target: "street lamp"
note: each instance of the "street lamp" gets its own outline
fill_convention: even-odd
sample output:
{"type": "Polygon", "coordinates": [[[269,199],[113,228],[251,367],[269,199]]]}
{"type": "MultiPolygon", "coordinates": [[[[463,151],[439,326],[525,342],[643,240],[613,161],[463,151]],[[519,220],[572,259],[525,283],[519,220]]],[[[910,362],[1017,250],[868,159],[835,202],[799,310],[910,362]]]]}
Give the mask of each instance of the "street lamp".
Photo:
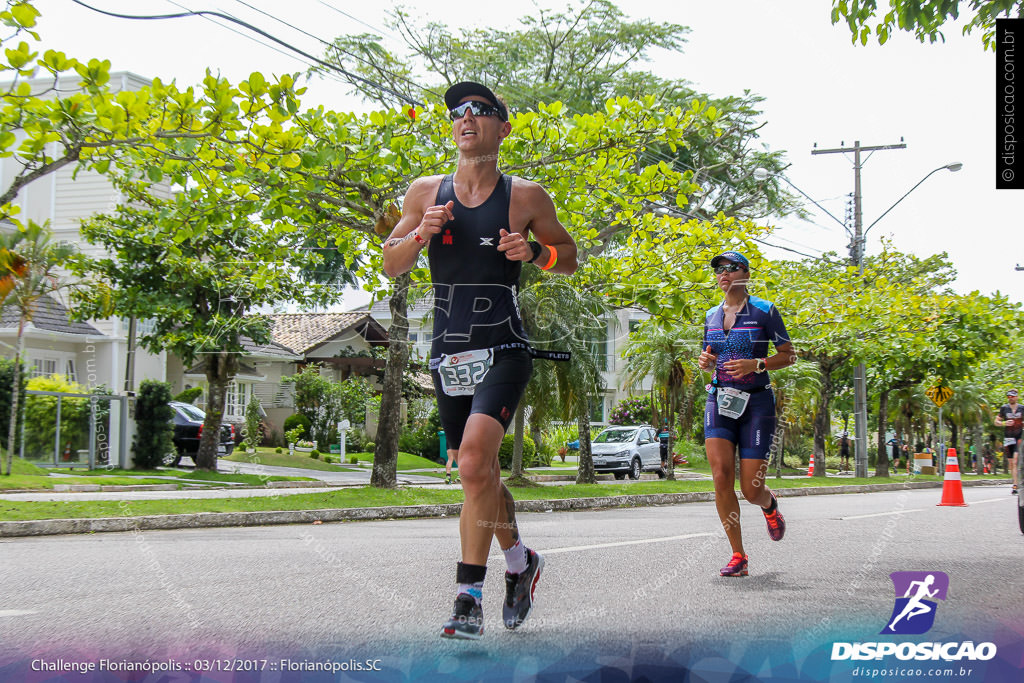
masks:
{"type": "Polygon", "coordinates": [[[859,261],[863,261],[863,244],[866,239],[867,232],[873,227],[893,209],[922,184],[932,175],[937,172],[943,170],[947,170],[951,172],[957,172],[961,170],[964,165],[960,162],[954,162],[937,168],[933,170],[926,175],[917,183],[879,216],[864,230],[861,238],[860,251],[859,253],[861,257],[859,261]]]}

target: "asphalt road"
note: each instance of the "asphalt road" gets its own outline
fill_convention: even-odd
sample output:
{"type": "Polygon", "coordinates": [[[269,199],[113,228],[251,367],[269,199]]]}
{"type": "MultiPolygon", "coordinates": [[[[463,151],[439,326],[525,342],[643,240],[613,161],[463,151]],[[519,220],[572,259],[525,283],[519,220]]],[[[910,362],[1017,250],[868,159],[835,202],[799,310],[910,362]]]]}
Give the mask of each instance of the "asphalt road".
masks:
{"type": "Polygon", "coordinates": [[[523,539],[547,557],[534,614],[518,632],[506,632],[500,620],[504,562],[495,544],[484,592],[485,637],[471,644],[437,637],[454,598],[454,568],[458,553],[458,519],[440,519],[8,539],[0,541],[0,573],[7,588],[0,612],[0,681],[35,657],[96,661],[102,658],[187,661],[244,658],[266,659],[277,667],[252,676],[209,680],[289,680],[290,662],[338,662],[376,660],[382,671],[306,680],[464,680],[497,679],[528,680],[537,672],[558,680],[598,666],[621,670],[626,681],[651,668],[668,673],[682,667],[725,675],[692,680],[726,680],[733,671],[809,676],[817,670],[821,680],[849,680],[850,662],[826,662],[833,640],[875,641],[893,609],[894,591],[889,572],[914,570],[947,572],[951,585],[927,639],[993,641],[1020,666],[1024,658],[1024,543],[1009,486],[965,488],[968,507],[937,507],[940,490],[780,498],[789,529],[782,543],[769,541],[760,512],[744,504],[742,520],[752,576],[737,580],[717,576],[730,554],[712,503],[633,509],[520,515],[523,539]]]}

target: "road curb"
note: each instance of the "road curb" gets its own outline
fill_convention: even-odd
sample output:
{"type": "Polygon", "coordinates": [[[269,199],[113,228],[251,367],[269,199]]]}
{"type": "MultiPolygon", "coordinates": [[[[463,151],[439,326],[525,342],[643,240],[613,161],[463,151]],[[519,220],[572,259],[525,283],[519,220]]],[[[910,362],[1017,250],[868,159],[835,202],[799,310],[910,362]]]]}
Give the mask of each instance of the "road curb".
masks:
{"type": "MultiPolygon", "coordinates": [[[[255,526],[325,522],[355,521],[458,516],[463,504],[434,504],[427,505],[322,509],[317,510],[208,513],[101,518],[10,521],[0,522],[0,538],[92,533],[244,526],[255,526]]],[[[708,491],[610,496],[570,499],[525,500],[516,502],[516,510],[522,512],[545,512],[671,505],[712,501],[715,493],[708,491]]],[[[942,488],[943,481],[789,488],[774,490],[779,497],[863,493],[909,489],[942,488]]],[[[1006,481],[988,480],[984,481],[962,481],[963,486],[1005,485],[1006,481]]]]}

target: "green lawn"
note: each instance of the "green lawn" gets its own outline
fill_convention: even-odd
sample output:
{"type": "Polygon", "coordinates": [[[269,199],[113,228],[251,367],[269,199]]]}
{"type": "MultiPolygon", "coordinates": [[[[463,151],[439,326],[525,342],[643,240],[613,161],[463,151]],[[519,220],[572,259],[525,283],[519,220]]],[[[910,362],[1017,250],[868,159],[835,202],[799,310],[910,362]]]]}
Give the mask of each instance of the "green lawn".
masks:
{"type": "MultiPolygon", "coordinates": [[[[15,457],[12,462],[12,476],[0,476],[0,490],[51,490],[57,484],[92,484],[113,486],[167,484],[176,482],[156,477],[173,477],[201,484],[230,483],[257,486],[261,486],[270,481],[284,481],[288,480],[311,481],[304,477],[266,476],[172,469],[148,470],[103,469],[89,470],[58,468],[50,470],[43,468],[15,457]],[[51,473],[74,475],[58,477],[50,475],[51,473]]],[[[179,489],[185,485],[179,482],[179,489]]]]}
{"type": "Polygon", "coordinates": [[[289,455],[287,451],[279,454],[272,448],[264,448],[260,447],[255,454],[249,454],[237,449],[229,456],[220,460],[258,464],[270,466],[301,468],[322,471],[359,471],[340,466],[336,464],[327,463],[320,459],[311,458],[306,454],[289,455]]]}
{"type": "MultiPolygon", "coordinates": [[[[362,487],[312,494],[288,495],[266,498],[209,499],[134,501],[126,509],[117,501],[67,502],[26,502],[0,501],[0,520],[18,520],[109,517],[206,512],[305,510],[319,509],[448,503],[460,503],[464,499],[462,490],[448,490],[405,488],[390,490],[362,487]]],[[[517,500],[533,500],[702,491],[713,491],[712,481],[664,481],[660,480],[623,484],[603,484],[514,488],[517,500]]],[[[776,489],[882,483],[899,483],[905,479],[899,478],[881,482],[877,479],[833,478],[822,480],[804,479],[771,481],[770,486],[776,489]]],[[[940,480],[937,476],[916,476],[917,481],[940,480]]]]}

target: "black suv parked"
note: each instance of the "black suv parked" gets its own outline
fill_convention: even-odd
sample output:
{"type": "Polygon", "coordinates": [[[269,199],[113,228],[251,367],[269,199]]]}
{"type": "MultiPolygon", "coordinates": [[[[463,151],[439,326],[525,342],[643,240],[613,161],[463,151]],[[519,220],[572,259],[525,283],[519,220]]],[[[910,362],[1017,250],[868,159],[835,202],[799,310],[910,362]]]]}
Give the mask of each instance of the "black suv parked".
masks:
{"type": "MultiPolygon", "coordinates": [[[[206,415],[204,411],[191,404],[173,401],[169,403],[174,411],[173,423],[174,427],[173,441],[175,450],[164,456],[163,465],[177,466],[184,455],[194,459],[198,453],[200,438],[206,415]]],[[[234,426],[227,424],[222,424],[218,452],[218,457],[226,457],[233,452],[235,446],[234,435],[234,426]]]]}

